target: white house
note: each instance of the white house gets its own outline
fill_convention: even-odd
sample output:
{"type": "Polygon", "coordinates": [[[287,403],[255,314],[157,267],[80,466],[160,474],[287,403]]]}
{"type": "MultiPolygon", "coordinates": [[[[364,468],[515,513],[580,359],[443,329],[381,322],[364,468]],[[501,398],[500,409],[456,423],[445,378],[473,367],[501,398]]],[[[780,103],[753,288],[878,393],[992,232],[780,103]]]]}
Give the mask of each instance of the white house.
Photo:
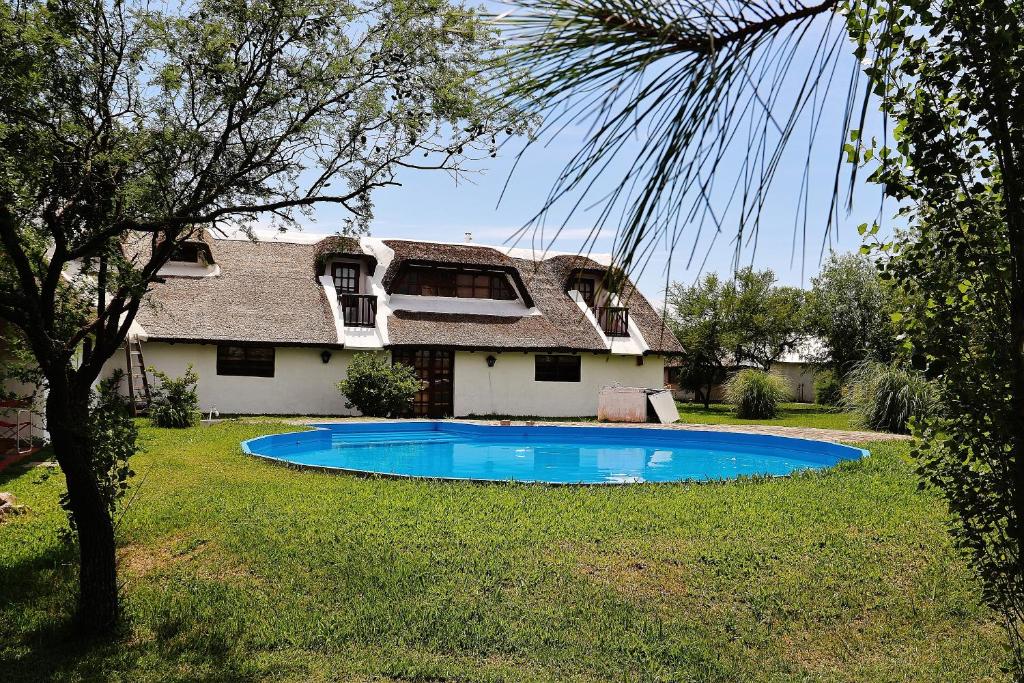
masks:
{"type": "MultiPolygon", "coordinates": [[[[608,260],[567,254],[541,255],[521,249],[394,239],[329,237],[314,241],[286,237],[272,240],[216,239],[208,235],[187,244],[163,270],[131,333],[141,344],[145,365],[179,376],[190,363],[198,373],[201,409],[226,414],[290,414],[335,415],[352,413],[336,388],[355,352],[377,351],[415,367],[425,386],[414,402],[414,415],[432,417],[478,415],[588,416],[596,414],[599,387],[610,383],[661,389],[665,356],[682,351],[656,311],[630,281],[609,276],[608,260]]],[[[127,354],[119,354],[109,361],[106,372],[128,366],[127,354]]]]}

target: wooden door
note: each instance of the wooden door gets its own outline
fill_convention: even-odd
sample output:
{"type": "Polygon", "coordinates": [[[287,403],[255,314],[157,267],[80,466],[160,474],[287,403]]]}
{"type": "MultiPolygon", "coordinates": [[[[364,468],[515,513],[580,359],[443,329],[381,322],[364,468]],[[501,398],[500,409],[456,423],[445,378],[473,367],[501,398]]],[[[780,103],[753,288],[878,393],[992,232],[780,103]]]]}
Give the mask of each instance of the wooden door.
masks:
{"type": "Polygon", "coordinates": [[[414,417],[440,418],[453,416],[453,386],[454,354],[452,350],[434,349],[396,349],[393,353],[393,360],[412,367],[423,384],[423,388],[416,395],[413,402],[413,413],[414,417]]]}

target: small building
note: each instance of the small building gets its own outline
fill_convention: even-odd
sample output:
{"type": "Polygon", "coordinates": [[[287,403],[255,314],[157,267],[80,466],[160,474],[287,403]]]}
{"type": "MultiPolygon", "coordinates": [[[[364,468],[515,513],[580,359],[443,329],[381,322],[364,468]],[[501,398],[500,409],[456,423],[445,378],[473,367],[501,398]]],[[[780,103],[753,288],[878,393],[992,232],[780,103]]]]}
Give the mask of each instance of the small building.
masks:
{"type": "MultiPolygon", "coordinates": [[[[434,417],[480,415],[595,416],[600,387],[612,384],[661,389],[665,357],[681,352],[678,342],[636,286],[610,269],[608,258],[536,253],[523,249],[397,239],[329,237],[314,241],[286,236],[272,240],[220,239],[206,235],[182,248],[160,274],[130,333],[148,365],[175,377],[192,364],[199,376],[198,391],[202,410],[230,414],[351,415],[337,386],[355,352],[380,352],[415,368],[424,385],[413,405],[415,416],[434,417]]],[[[104,372],[128,368],[131,352],[113,357],[104,372]]]]}

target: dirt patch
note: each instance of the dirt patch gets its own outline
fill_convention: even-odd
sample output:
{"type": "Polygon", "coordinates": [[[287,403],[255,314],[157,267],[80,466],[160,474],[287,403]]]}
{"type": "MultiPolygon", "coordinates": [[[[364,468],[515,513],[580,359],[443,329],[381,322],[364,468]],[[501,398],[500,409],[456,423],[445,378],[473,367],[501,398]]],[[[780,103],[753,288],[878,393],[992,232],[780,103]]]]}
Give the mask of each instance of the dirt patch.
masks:
{"type": "Polygon", "coordinates": [[[241,579],[252,581],[256,579],[255,575],[235,557],[228,554],[208,539],[188,533],[177,533],[163,538],[152,545],[132,544],[119,549],[118,560],[122,575],[129,578],[139,578],[166,570],[187,568],[200,578],[221,581],[233,581],[241,579]]]}

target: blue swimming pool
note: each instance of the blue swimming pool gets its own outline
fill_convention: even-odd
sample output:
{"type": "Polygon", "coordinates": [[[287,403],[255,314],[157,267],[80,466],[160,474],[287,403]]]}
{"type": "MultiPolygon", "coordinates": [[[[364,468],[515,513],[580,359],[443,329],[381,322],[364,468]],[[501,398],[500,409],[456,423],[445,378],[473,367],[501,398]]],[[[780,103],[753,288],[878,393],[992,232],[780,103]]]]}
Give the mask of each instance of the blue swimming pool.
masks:
{"type": "Polygon", "coordinates": [[[727,479],[745,475],[786,475],[798,470],[827,468],[841,461],[861,458],[868,452],[858,448],[802,439],[755,434],[649,428],[542,426],[500,426],[453,422],[413,421],[318,424],[310,431],[271,435],[244,441],[242,450],[252,455],[293,465],[355,473],[405,477],[490,481],[514,481],[559,484],[606,484],[727,479]]]}

